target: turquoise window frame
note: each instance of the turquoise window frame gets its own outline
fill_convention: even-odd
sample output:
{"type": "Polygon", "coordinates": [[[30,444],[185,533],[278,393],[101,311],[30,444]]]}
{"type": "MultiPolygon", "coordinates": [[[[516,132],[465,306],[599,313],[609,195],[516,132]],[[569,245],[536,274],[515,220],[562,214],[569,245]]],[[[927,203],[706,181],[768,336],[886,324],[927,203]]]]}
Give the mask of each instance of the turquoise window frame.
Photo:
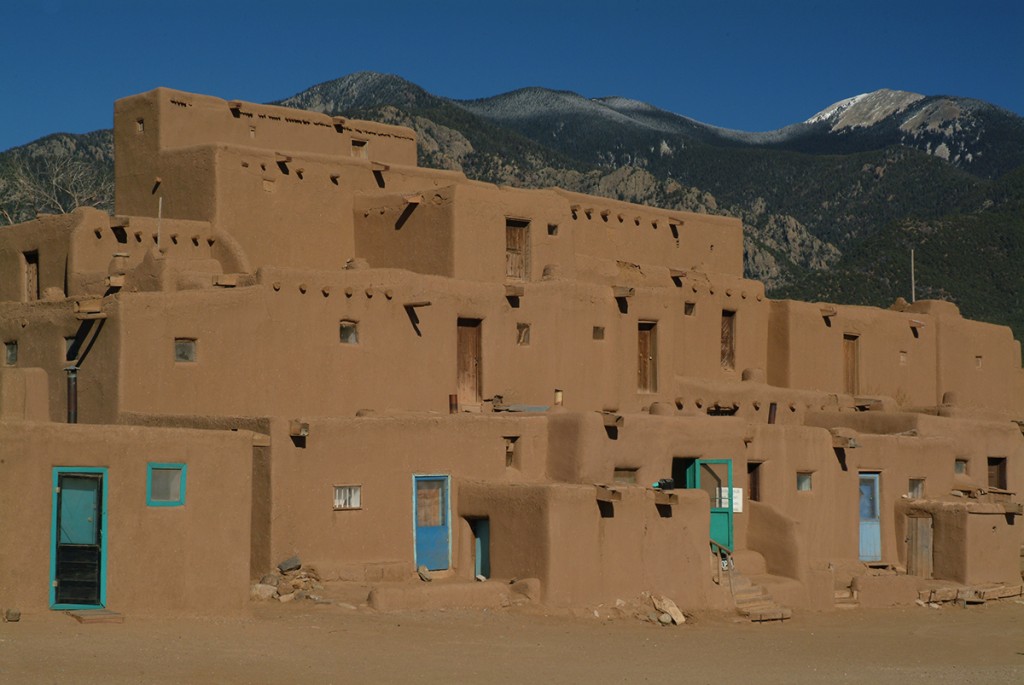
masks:
{"type": "Polygon", "coordinates": [[[105,608],[107,603],[108,527],[108,500],[109,484],[107,467],[53,467],[52,474],[51,496],[52,500],[51,515],[50,567],[49,609],[54,610],[72,610],[105,608]],[[57,506],[58,500],[57,491],[60,474],[97,474],[102,475],[100,541],[101,548],[100,557],[100,597],[98,605],[56,603],[56,565],[58,533],[57,528],[58,511],[57,506]]]}
{"type": "Polygon", "coordinates": [[[147,464],[146,491],[146,500],[147,506],[154,507],[180,507],[185,505],[186,497],[187,469],[187,464],[183,463],[151,462],[147,464]],[[154,500],[152,496],[153,472],[157,470],[176,470],[180,471],[180,483],[179,498],[176,500],[154,500]]]}

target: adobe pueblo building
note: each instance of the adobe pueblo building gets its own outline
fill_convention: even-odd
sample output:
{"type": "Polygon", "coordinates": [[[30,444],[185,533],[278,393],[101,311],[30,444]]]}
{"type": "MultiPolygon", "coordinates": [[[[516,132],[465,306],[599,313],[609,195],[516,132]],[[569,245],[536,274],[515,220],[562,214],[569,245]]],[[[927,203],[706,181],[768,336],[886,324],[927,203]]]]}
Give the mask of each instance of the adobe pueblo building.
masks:
{"type": "Polygon", "coordinates": [[[1020,347],[1008,328],[966,320],[948,302],[899,303],[887,309],[767,299],[761,283],[742,278],[742,225],[735,219],[662,210],[558,190],[520,190],[467,180],[461,173],[417,167],[416,134],[407,128],[159,89],[115,103],[116,213],[83,208],[67,216],[47,216],[0,231],[0,502],[0,605],[25,611],[104,606],[121,611],[224,613],[249,603],[251,583],[295,553],[326,577],[371,583],[378,607],[472,603],[480,588],[502,586],[554,607],[593,606],[649,591],[671,597],[684,610],[727,609],[763,588],[787,608],[826,608],[840,599],[869,605],[918,599],[918,592],[941,586],[1020,585],[1021,506],[1013,491],[1024,485],[1024,381],[1020,347]],[[424,566],[435,582],[414,580],[424,566]]]}

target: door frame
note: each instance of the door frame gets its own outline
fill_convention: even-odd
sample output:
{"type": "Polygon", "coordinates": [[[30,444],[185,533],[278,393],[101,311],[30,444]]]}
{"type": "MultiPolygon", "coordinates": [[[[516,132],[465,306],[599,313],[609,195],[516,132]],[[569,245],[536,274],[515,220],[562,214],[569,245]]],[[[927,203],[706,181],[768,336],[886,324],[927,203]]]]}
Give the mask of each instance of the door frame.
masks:
{"type": "Polygon", "coordinates": [[[104,608],[107,604],[108,510],[109,479],[107,467],[86,467],[54,466],[52,474],[51,496],[52,500],[51,517],[49,591],[49,608],[55,610],[104,608]],[[101,476],[99,542],[100,546],[99,593],[99,604],[95,605],[56,603],[56,574],[57,548],[59,541],[59,532],[57,528],[59,496],[58,488],[61,474],[86,474],[101,476]]]}
{"type": "Polygon", "coordinates": [[[414,565],[418,568],[421,564],[418,555],[418,537],[417,532],[419,527],[417,520],[417,481],[422,480],[440,480],[444,481],[445,513],[445,526],[447,530],[447,563],[446,568],[441,570],[450,570],[452,566],[452,536],[451,513],[451,474],[412,474],[412,509],[414,565]]]}

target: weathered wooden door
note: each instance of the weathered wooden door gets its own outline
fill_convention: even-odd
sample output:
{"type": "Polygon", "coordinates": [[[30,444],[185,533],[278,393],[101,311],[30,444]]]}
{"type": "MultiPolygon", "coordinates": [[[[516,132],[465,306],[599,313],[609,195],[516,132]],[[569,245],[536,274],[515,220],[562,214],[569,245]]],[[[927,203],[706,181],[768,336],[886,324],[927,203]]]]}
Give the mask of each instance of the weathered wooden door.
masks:
{"type": "Polygon", "coordinates": [[[477,406],[481,403],[482,391],[482,346],[482,322],[478,319],[458,318],[457,345],[457,387],[459,406],[477,406]]]}
{"type": "Polygon", "coordinates": [[[851,334],[844,334],[843,339],[844,383],[844,392],[848,394],[855,395],[859,393],[859,336],[851,334]]]}
{"type": "Polygon", "coordinates": [[[529,244],[529,221],[506,219],[506,279],[520,281],[529,280],[530,267],[529,262],[530,255],[529,244]]]}
{"type": "Polygon", "coordinates": [[[731,370],[735,369],[736,361],[735,357],[736,343],[736,311],[723,310],[721,321],[721,367],[726,370],[731,370]]]}
{"type": "Polygon", "coordinates": [[[74,468],[56,467],[53,473],[53,521],[50,602],[51,608],[99,607],[105,605],[105,546],[106,534],[104,496],[106,468],[74,468]]]}
{"type": "Polygon", "coordinates": [[[430,570],[444,570],[450,567],[450,543],[449,478],[445,475],[414,476],[414,518],[415,562],[416,566],[425,566],[430,570]]]}
{"type": "Polygon", "coordinates": [[[906,521],[907,529],[907,574],[927,578],[931,578],[933,570],[933,522],[931,516],[907,517],[906,521]]]}
{"type": "Polygon", "coordinates": [[[859,557],[861,561],[881,561],[880,522],[879,483],[880,474],[861,472],[859,476],[859,557]]]}
{"type": "Polygon", "coordinates": [[[657,391],[657,369],[656,322],[639,322],[638,327],[638,380],[637,384],[638,392],[652,393],[657,391]]]}

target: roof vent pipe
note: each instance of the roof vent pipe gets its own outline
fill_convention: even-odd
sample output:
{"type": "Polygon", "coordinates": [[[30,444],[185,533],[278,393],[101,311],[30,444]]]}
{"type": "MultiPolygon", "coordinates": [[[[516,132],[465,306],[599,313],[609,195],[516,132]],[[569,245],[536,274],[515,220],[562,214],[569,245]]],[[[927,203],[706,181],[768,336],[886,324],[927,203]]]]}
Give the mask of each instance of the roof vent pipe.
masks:
{"type": "Polygon", "coordinates": [[[77,423],[78,415],[78,398],[77,379],[78,367],[73,365],[65,369],[67,376],[67,423],[72,424],[77,423]]]}

